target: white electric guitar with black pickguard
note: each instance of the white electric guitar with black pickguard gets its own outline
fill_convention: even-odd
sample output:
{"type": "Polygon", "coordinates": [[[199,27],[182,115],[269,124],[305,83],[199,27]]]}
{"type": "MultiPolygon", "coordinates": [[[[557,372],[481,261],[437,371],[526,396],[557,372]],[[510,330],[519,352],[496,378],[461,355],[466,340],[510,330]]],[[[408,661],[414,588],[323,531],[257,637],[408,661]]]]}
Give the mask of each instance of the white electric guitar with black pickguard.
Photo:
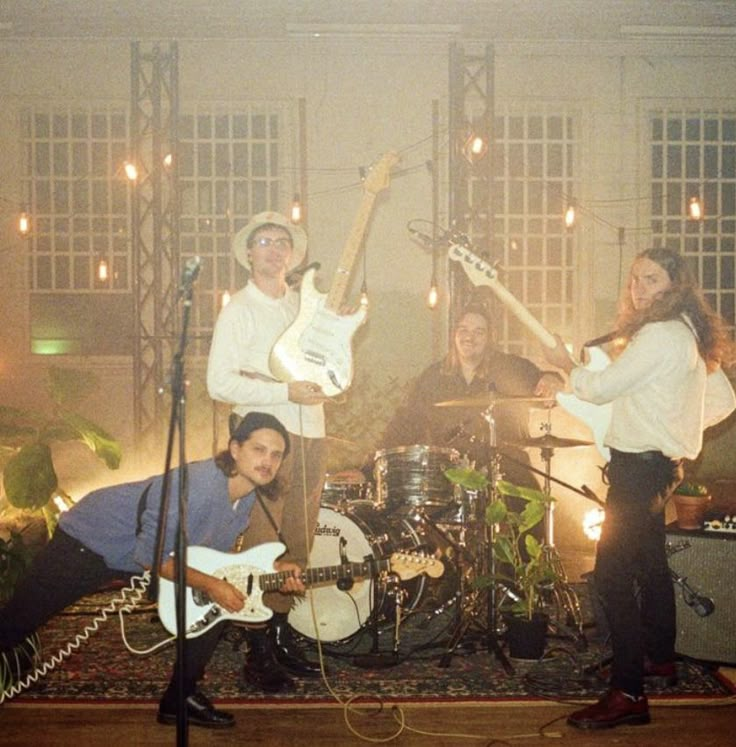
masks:
{"type": "MultiPolygon", "coordinates": [[[[464,245],[453,243],[449,247],[448,258],[459,263],[473,284],[488,286],[496,296],[543,345],[553,349],[556,345],[556,339],[523,305],[514,295],[499,282],[497,270],[487,262],[480,258],[464,245]]],[[[606,461],[610,461],[610,450],[602,443],[611,419],[611,404],[597,405],[582,400],[572,393],[561,392],[556,395],[557,400],[564,409],[587,425],[591,431],[598,450],[606,461]]],[[[601,370],[609,365],[610,359],[604,351],[597,347],[586,348],[589,354],[589,360],[585,367],[591,370],[601,370]]]]}
{"type": "Polygon", "coordinates": [[[363,305],[352,314],[339,314],[344,301],[353,267],[359,253],[377,194],[388,186],[390,169],[398,162],[398,155],[388,152],[368,173],[363,184],[364,194],[359,210],[342,253],[332,285],[328,294],[319,293],[314,286],[315,269],[309,269],[301,282],[300,307],[296,318],[275,343],[270,353],[269,366],[273,377],[282,382],[309,381],[317,383],[327,396],[334,396],[347,390],[353,379],[353,369],[351,343],[357,328],[364,322],[367,311],[363,305]]]}
{"type": "MultiPolygon", "coordinates": [[[[254,623],[269,620],[274,612],[263,604],[263,592],[279,591],[291,572],[273,572],[274,562],[286,549],[280,541],[263,544],[241,553],[224,553],[201,545],[187,548],[187,565],[204,573],[226,580],[241,591],[246,600],[242,609],[236,612],[228,612],[216,604],[204,592],[185,586],[186,638],[193,638],[202,634],[221,621],[228,620],[254,623]]],[[[368,559],[361,562],[348,562],[340,565],[306,569],[302,575],[304,586],[327,585],[345,579],[373,578],[381,574],[394,574],[404,581],[424,573],[435,579],[444,573],[444,565],[434,557],[406,552],[396,552],[384,559],[368,559]]],[[[158,613],[163,626],[173,635],[177,633],[175,583],[161,577],[159,583],[158,613]]]]}

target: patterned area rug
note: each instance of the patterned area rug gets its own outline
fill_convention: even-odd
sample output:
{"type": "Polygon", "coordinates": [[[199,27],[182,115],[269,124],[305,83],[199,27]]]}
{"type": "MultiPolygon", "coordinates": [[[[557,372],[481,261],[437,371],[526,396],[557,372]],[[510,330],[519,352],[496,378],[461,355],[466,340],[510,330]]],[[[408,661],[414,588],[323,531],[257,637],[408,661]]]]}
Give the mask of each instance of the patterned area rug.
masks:
{"type": "MultiPolygon", "coordinates": [[[[438,608],[431,604],[425,609],[420,605],[397,626],[388,619],[360,627],[344,641],[322,646],[329,673],[329,689],[321,679],[296,679],[294,690],[269,696],[243,683],[239,674],[246,644],[240,627],[229,625],[208,670],[205,692],[218,701],[257,705],[326,704],[356,696],[397,702],[494,701],[545,698],[560,700],[593,698],[607,689],[597,665],[607,657],[606,647],[594,638],[594,629],[581,638],[563,630],[562,635],[550,637],[544,656],[538,661],[508,659],[505,654],[488,653],[488,638],[471,623],[454,653],[448,655],[448,643],[459,622],[454,604],[438,608]]],[[[152,655],[140,656],[129,653],[122,640],[118,616],[112,615],[85,643],[16,699],[23,702],[116,703],[156,703],[167,683],[174,654],[173,644],[152,655]]],[[[712,667],[693,662],[680,662],[678,686],[649,692],[650,696],[673,698],[716,698],[734,694],[733,686],[712,667]]],[[[44,659],[59,650],[90,624],[98,608],[110,600],[109,593],[91,596],[50,622],[41,632],[44,659]]],[[[125,636],[132,647],[144,650],[168,636],[151,605],[125,616],[125,636]]],[[[316,642],[307,636],[301,640],[312,656],[316,656],[316,642]]]]}

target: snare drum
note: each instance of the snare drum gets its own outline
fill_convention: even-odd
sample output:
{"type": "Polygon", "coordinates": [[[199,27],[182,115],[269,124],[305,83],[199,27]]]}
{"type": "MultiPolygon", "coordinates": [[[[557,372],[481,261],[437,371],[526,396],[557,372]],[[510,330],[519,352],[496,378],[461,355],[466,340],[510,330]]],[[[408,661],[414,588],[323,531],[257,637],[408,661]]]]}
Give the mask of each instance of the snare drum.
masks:
{"type": "Polygon", "coordinates": [[[359,470],[350,470],[326,475],[321,496],[321,504],[336,508],[345,503],[370,498],[370,485],[359,470]]]}
{"type": "MultiPolygon", "coordinates": [[[[311,568],[340,565],[346,562],[361,562],[373,558],[386,558],[395,552],[410,552],[417,548],[419,541],[417,534],[408,522],[395,518],[391,521],[366,500],[351,504],[340,511],[328,506],[320,507],[314,542],[308,561],[311,568]]],[[[296,631],[311,639],[317,639],[312,613],[313,601],[320,641],[335,642],[348,640],[374,620],[380,622],[395,610],[389,609],[395,602],[393,595],[388,593],[388,585],[382,577],[350,580],[348,588],[338,586],[334,581],[307,590],[306,598],[298,598],[288,615],[288,622],[296,631]]],[[[401,583],[403,611],[407,612],[413,609],[419,601],[426,581],[425,575],[401,583]]]]}
{"type": "Polygon", "coordinates": [[[453,502],[454,489],[452,484],[444,475],[445,470],[460,462],[460,453],[453,449],[421,445],[413,445],[378,451],[375,456],[374,471],[377,505],[393,510],[399,507],[407,508],[447,506],[453,502]]]}

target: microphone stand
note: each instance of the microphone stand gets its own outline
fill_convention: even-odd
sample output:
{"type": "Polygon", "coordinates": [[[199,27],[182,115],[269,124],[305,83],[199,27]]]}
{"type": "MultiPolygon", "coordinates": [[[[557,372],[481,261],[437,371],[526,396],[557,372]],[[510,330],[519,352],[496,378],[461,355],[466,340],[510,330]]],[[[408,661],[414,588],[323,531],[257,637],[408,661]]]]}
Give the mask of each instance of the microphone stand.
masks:
{"type": "Polygon", "coordinates": [[[156,540],[152,571],[151,594],[155,599],[158,594],[158,578],[165,540],[170,491],[170,473],[175,438],[178,430],[178,520],[175,550],[175,600],[176,604],[177,700],[176,742],[179,747],[184,747],[188,742],[188,718],[185,693],[186,671],[186,597],[185,593],[187,560],[187,529],[188,473],[185,449],[186,399],[186,382],[184,366],[184,356],[186,348],[194,285],[200,266],[198,257],[194,265],[189,264],[184,272],[179,297],[182,301],[182,323],[178,349],[172,361],[171,390],[172,398],[156,540]]]}

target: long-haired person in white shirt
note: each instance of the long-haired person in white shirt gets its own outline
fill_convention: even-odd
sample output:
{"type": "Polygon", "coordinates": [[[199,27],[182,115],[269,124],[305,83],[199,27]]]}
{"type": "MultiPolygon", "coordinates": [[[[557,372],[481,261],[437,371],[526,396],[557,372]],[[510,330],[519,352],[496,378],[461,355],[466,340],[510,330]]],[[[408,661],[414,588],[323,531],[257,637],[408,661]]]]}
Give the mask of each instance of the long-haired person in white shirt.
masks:
{"type": "Polygon", "coordinates": [[[549,361],[569,374],[569,387],[580,399],[598,404],[611,403],[611,421],[604,440],[611,451],[606,514],[596,555],[595,578],[611,633],[612,654],[611,689],[595,704],[569,715],[568,723],[579,728],[601,729],[624,724],[644,724],[651,720],[643,685],[650,676],[669,683],[676,682],[675,649],[676,627],[674,590],[666,555],[664,505],[683,477],[682,459],[695,459],[701,451],[704,430],[726,418],[736,406],[733,389],[721,366],[730,360],[732,349],[722,320],[711,310],[697,286],[684,258],[670,249],[656,248],[643,251],[633,260],[616,327],[618,344],[612,364],[600,372],[577,366],[558,337],[558,347],[544,351],[549,361]]]}

